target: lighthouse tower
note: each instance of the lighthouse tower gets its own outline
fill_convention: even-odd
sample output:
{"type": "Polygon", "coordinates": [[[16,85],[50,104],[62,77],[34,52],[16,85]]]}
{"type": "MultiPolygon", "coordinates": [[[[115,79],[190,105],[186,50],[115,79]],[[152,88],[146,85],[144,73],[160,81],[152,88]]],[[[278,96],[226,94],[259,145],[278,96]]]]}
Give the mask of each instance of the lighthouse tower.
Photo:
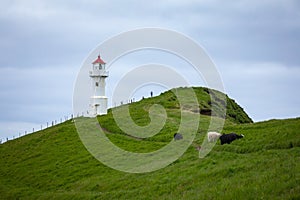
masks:
{"type": "Polygon", "coordinates": [[[92,69],[89,73],[90,78],[91,76],[92,82],[92,91],[93,91],[90,101],[91,99],[90,106],[90,117],[94,117],[98,115],[108,114],[107,113],[107,98],[105,95],[105,80],[108,76],[108,71],[106,71],[105,66],[106,63],[101,59],[99,54],[97,59],[92,63],[92,69]]]}

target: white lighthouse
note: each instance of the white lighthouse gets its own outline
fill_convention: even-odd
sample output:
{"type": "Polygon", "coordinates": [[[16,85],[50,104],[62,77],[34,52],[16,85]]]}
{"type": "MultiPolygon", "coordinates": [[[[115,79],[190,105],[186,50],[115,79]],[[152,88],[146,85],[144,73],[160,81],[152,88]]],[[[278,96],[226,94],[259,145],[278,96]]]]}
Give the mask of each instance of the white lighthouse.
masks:
{"type": "Polygon", "coordinates": [[[101,59],[99,54],[97,59],[92,63],[92,69],[89,73],[90,78],[91,76],[92,82],[92,91],[93,91],[90,101],[91,99],[90,106],[90,111],[89,113],[90,117],[94,117],[98,115],[108,114],[107,113],[107,98],[105,95],[105,80],[108,76],[108,71],[106,71],[105,66],[106,63],[101,59]]]}

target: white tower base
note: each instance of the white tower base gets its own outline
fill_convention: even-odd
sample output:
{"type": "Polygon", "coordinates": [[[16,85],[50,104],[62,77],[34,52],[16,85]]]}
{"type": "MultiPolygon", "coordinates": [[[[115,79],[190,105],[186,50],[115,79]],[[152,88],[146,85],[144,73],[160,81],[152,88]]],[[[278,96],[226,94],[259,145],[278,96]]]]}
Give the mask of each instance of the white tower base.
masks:
{"type": "Polygon", "coordinates": [[[108,98],[105,96],[92,96],[91,99],[90,109],[89,116],[92,117],[96,117],[98,115],[102,115],[107,114],[107,102],[108,98]]]}

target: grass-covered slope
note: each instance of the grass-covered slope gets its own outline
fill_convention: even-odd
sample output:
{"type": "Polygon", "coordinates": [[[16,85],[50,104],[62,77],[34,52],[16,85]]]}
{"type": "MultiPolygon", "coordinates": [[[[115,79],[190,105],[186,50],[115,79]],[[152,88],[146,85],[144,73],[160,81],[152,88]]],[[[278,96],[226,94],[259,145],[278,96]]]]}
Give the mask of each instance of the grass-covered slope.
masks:
{"type": "MultiPolygon", "coordinates": [[[[251,118],[245,112],[242,107],[241,107],[232,99],[227,96],[227,95],[215,90],[203,87],[192,87],[198,100],[198,104],[196,107],[192,105],[185,105],[190,111],[194,112],[198,112],[203,115],[212,115],[225,118],[238,123],[248,123],[253,122],[251,118]],[[215,105],[215,112],[217,113],[212,113],[212,105],[215,105]]],[[[147,99],[147,103],[150,105],[154,103],[162,104],[165,108],[172,109],[179,109],[180,105],[176,97],[176,93],[179,91],[186,91],[188,94],[188,88],[179,88],[171,90],[161,94],[157,97],[147,99]]],[[[139,102],[140,104],[144,104],[144,102],[139,102]]]]}
{"type": "MultiPolygon", "coordinates": [[[[137,199],[300,199],[300,139],[299,135],[300,125],[300,119],[272,120],[264,122],[241,124],[227,117],[223,133],[235,132],[244,134],[245,138],[235,141],[229,145],[222,145],[218,142],[211,152],[203,159],[199,159],[194,146],[200,144],[206,132],[210,117],[204,114],[200,119],[199,129],[192,146],[176,161],[165,168],[153,172],[141,174],[132,174],[118,171],[105,166],[90,155],[81,142],[72,121],[68,121],[59,125],[23,137],[0,145],[0,199],[137,199]]],[[[148,152],[160,148],[165,145],[171,140],[180,116],[180,112],[170,106],[167,110],[169,120],[157,136],[145,139],[133,138],[125,134],[115,126],[110,112],[107,116],[98,117],[100,122],[104,128],[110,140],[120,147],[133,152],[148,152]]],[[[131,105],[130,111],[137,124],[144,124],[149,123],[146,106],[157,100],[164,101],[161,97],[154,97],[131,105]]]]}
{"type": "MultiPolygon", "coordinates": [[[[243,109],[242,107],[237,104],[234,100],[230,98],[226,95],[220,92],[215,90],[202,87],[192,87],[193,90],[197,98],[197,104],[194,102],[187,102],[183,105],[181,105],[176,95],[177,93],[181,93],[184,98],[188,99],[191,91],[189,90],[192,88],[179,88],[167,91],[155,97],[143,99],[142,101],[136,102],[129,105],[130,114],[135,123],[141,126],[144,126],[150,123],[150,119],[148,115],[149,108],[153,105],[158,104],[163,106],[166,110],[169,119],[171,124],[166,130],[169,131],[169,127],[172,130],[177,130],[180,121],[181,113],[180,109],[191,112],[191,113],[200,114],[205,118],[205,116],[215,116],[219,118],[225,119],[229,123],[252,123],[252,120],[243,109]],[[211,111],[214,109],[214,112],[211,111]]],[[[99,117],[101,124],[107,131],[115,133],[122,133],[121,128],[120,130],[114,121],[112,111],[110,108],[108,115],[99,117]]],[[[120,107],[115,109],[121,109],[120,107]]]]}

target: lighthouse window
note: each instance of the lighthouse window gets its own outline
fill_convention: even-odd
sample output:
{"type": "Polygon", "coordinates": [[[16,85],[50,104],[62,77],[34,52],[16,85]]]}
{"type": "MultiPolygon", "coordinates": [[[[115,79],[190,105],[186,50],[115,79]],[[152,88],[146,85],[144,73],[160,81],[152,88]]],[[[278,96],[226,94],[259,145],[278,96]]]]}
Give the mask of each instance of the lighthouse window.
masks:
{"type": "Polygon", "coordinates": [[[97,82],[95,84],[97,88],[99,85],[99,83],[97,82]]]}

